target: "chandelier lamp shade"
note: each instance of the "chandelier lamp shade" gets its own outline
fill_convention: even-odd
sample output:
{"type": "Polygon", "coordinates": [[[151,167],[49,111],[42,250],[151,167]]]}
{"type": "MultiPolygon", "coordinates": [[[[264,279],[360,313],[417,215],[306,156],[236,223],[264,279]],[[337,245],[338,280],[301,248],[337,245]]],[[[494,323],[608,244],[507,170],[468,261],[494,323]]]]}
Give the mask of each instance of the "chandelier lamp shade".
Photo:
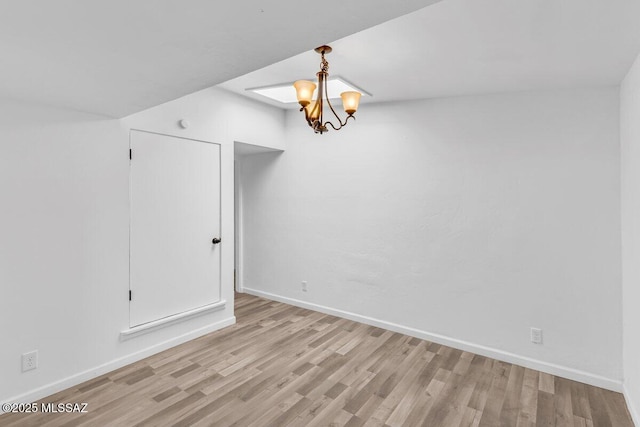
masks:
{"type": "Polygon", "coordinates": [[[340,94],[344,110],[348,115],[343,121],[335,110],[330,101],[327,86],[329,64],[325,58],[325,54],[331,53],[332,49],[330,46],[322,45],[314,50],[321,55],[320,71],[316,74],[318,79],[317,84],[313,82],[304,80],[299,80],[294,83],[297,99],[301,106],[300,111],[304,111],[305,117],[309,126],[317,133],[321,134],[328,131],[328,126],[331,126],[334,130],[338,130],[347,124],[348,120],[352,118],[356,120],[354,115],[357,110],[360,101],[361,93],[356,91],[347,91],[340,94]],[[325,122],[325,112],[333,120],[329,112],[335,117],[337,125],[327,119],[325,122]],[[317,88],[317,96],[314,101],[313,95],[317,88]]]}

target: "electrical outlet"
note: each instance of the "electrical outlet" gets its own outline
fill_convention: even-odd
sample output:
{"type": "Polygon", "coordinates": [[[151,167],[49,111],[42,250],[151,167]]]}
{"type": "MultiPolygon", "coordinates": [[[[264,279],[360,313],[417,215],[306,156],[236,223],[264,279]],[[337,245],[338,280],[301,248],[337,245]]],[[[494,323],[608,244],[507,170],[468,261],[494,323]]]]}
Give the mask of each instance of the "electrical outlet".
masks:
{"type": "Polygon", "coordinates": [[[22,371],[24,372],[38,368],[38,351],[36,350],[26,353],[22,354],[22,371]]]}
{"type": "Polygon", "coordinates": [[[537,344],[542,344],[543,340],[542,329],[532,327],[530,330],[530,338],[532,343],[537,344]]]}
{"type": "Polygon", "coordinates": [[[308,288],[307,290],[307,281],[302,281],[301,284],[301,289],[303,292],[307,292],[308,288]]]}

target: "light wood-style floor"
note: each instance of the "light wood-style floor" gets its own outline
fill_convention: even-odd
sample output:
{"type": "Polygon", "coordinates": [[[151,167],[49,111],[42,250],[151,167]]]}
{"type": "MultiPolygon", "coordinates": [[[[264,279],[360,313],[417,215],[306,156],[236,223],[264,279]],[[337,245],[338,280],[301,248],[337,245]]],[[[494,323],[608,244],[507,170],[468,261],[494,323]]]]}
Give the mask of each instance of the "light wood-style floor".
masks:
{"type": "Polygon", "coordinates": [[[44,402],[87,402],[87,414],[0,415],[0,426],[11,426],[298,426],[514,426],[633,426],[622,395],[609,391],[359,323],[239,293],[235,304],[238,324],[166,351],[47,398],[44,402]]]}

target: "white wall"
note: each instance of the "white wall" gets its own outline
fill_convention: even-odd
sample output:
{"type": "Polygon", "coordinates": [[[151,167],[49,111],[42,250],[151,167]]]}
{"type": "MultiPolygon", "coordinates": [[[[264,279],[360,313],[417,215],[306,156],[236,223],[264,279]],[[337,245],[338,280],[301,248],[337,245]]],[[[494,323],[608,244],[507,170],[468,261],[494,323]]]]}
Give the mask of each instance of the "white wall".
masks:
{"type": "Polygon", "coordinates": [[[260,145],[278,146],[282,144],[284,112],[255,103],[216,89],[208,89],[118,121],[72,111],[6,102],[0,104],[0,303],[0,323],[3,333],[0,355],[0,402],[37,399],[163,349],[233,322],[233,141],[238,139],[260,145]],[[118,335],[129,326],[128,279],[129,174],[128,128],[134,128],[220,143],[222,147],[222,236],[225,243],[222,253],[222,298],[228,301],[226,309],[124,341],[118,335]],[[38,349],[40,366],[35,371],[21,372],[21,353],[38,349]],[[188,130],[181,130],[176,122],[184,117],[192,123],[188,130]]]}
{"type": "Polygon", "coordinates": [[[277,155],[265,154],[246,158],[243,165],[245,256],[245,287],[247,291],[336,313],[612,389],[621,388],[620,169],[618,95],[617,87],[591,90],[464,97],[362,106],[356,121],[340,131],[315,136],[297,111],[287,114],[287,151],[277,155]],[[529,327],[544,329],[544,346],[529,343],[529,327]],[[308,292],[301,292],[300,281],[308,281],[308,292]]]}
{"type": "Polygon", "coordinates": [[[127,117],[123,121],[128,127],[188,138],[219,142],[225,145],[229,145],[233,155],[233,142],[236,141],[274,149],[284,149],[284,129],[285,119],[284,112],[277,108],[245,98],[222,89],[209,88],[127,117]],[[186,119],[190,124],[186,130],[177,125],[180,119],[186,119]]]}
{"type": "Polygon", "coordinates": [[[628,405],[636,423],[640,423],[640,311],[637,306],[640,299],[640,55],[622,83],[620,91],[621,106],[620,111],[622,174],[622,211],[623,311],[623,358],[625,393],[628,405]]]}

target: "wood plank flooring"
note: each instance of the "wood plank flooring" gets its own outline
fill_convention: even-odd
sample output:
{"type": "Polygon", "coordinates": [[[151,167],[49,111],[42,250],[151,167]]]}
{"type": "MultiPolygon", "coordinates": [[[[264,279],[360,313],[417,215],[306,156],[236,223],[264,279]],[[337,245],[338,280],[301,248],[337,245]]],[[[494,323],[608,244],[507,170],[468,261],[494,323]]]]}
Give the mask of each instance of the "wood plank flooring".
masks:
{"type": "Polygon", "coordinates": [[[622,395],[609,391],[370,326],[244,294],[238,294],[236,301],[237,324],[166,351],[46,398],[43,402],[86,402],[88,413],[6,414],[0,416],[0,426],[377,426],[509,426],[559,426],[584,427],[633,426],[622,395]]]}

